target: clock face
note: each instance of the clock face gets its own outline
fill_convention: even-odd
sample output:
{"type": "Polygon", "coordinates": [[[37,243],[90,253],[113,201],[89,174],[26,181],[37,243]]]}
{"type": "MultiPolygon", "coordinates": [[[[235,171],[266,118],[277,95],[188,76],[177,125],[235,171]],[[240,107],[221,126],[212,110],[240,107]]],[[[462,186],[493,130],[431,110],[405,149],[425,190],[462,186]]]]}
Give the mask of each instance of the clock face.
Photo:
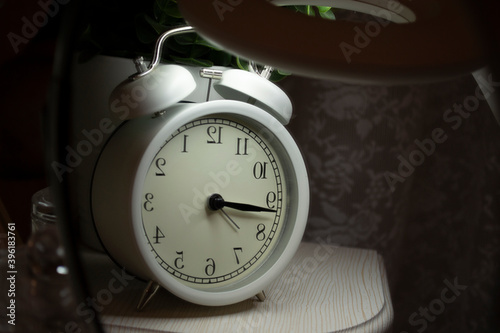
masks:
{"type": "Polygon", "coordinates": [[[285,161],[281,160],[279,141],[260,125],[236,117],[232,118],[227,115],[214,115],[186,123],[170,136],[151,161],[142,190],[142,219],[145,235],[158,264],[167,272],[183,283],[193,288],[202,289],[226,286],[245,278],[264,263],[279,241],[287,213],[288,200],[285,161]]]}

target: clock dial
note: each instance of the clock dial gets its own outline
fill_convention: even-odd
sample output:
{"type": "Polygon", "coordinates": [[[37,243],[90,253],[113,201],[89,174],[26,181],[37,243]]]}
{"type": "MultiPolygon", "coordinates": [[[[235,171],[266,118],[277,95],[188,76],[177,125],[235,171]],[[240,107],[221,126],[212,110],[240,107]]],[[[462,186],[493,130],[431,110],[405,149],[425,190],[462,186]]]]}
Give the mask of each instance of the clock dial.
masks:
{"type": "Polygon", "coordinates": [[[241,119],[215,115],[186,123],[170,136],[151,161],[143,186],[142,220],[145,234],[158,263],[166,271],[183,283],[198,289],[221,287],[243,279],[262,264],[269,257],[279,240],[287,212],[286,172],[275,148],[279,143],[269,132],[250,122],[241,119]]]}

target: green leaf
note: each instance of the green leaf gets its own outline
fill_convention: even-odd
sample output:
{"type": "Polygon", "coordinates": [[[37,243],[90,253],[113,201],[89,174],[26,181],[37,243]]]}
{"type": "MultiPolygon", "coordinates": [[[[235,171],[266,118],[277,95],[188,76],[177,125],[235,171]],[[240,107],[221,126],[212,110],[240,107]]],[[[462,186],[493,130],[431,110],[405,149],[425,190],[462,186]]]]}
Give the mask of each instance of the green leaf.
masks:
{"type": "Polygon", "coordinates": [[[278,71],[274,70],[269,79],[272,82],[276,82],[280,81],[286,77],[290,75],[291,74],[283,74],[278,71]]]}
{"type": "Polygon", "coordinates": [[[233,56],[223,51],[213,50],[212,49],[209,55],[209,59],[214,62],[213,63],[218,65],[221,66],[231,66],[231,61],[232,63],[233,56]]]}
{"type": "Polygon", "coordinates": [[[292,75],[292,73],[290,72],[279,69],[276,69],[275,72],[277,72],[281,75],[286,76],[292,75]]]}
{"type": "Polygon", "coordinates": [[[192,58],[199,58],[209,53],[210,49],[205,47],[205,46],[196,45],[192,45],[189,53],[189,57],[192,58]]]}
{"type": "Polygon", "coordinates": [[[168,18],[168,16],[165,11],[164,8],[168,6],[170,0],[156,0],[154,3],[153,9],[153,13],[154,17],[159,23],[163,24],[168,18]]]}
{"type": "Polygon", "coordinates": [[[286,7],[300,13],[310,16],[316,16],[317,12],[322,18],[329,19],[330,19],[334,20],[335,18],[332,7],[324,6],[313,6],[301,5],[299,6],[284,6],[286,7]]]}
{"type": "Polygon", "coordinates": [[[309,8],[310,6],[301,5],[299,6],[293,6],[297,12],[304,14],[309,15],[309,8]]]}
{"type": "Polygon", "coordinates": [[[193,44],[197,45],[204,46],[211,49],[218,49],[212,44],[207,41],[197,34],[191,33],[189,34],[179,35],[172,37],[181,45],[193,45],[193,44]]]}
{"type": "Polygon", "coordinates": [[[136,35],[140,42],[147,44],[155,42],[160,32],[158,31],[166,28],[155,21],[148,15],[144,13],[139,13],[135,18],[135,23],[136,35]]]}
{"type": "Polygon", "coordinates": [[[318,9],[320,13],[324,13],[330,11],[331,7],[325,6],[317,6],[318,9]]]}
{"type": "Polygon", "coordinates": [[[334,15],[333,11],[329,10],[330,11],[320,12],[320,16],[325,19],[334,20],[336,19],[335,14],[334,15]]]}
{"type": "Polygon", "coordinates": [[[164,24],[168,23],[169,19],[172,18],[178,19],[182,19],[182,15],[175,0],[156,0],[154,4],[153,12],[155,17],[158,21],[160,23],[164,24]]]}
{"type": "Polygon", "coordinates": [[[241,57],[236,57],[236,62],[239,69],[246,70],[248,71],[249,66],[249,62],[246,60],[239,58],[241,57]]]}
{"type": "Polygon", "coordinates": [[[190,45],[182,45],[176,42],[175,39],[170,39],[166,41],[166,45],[164,47],[168,48],[168,49],[173,51],[176,53],[186,55],[190,52],[190,45]]]}
{"type": "Polygon", "coordinates": [[[158,35],[159,35],[168,30],[168,27],[156,21],[148,15],[145,14],[144,17],[146,21],[155,31],[158,35]]]}

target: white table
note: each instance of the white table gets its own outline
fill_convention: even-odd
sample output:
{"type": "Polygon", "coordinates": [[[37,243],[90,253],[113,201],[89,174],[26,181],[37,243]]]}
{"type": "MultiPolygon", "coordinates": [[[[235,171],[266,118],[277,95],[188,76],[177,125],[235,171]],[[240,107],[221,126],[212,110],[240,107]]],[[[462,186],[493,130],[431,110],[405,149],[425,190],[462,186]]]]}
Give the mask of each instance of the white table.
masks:
{"type": "Polygon", "coordinates": [[[92,293],[100,306],[102,324],[107,332],[113,333],[190,332],[367,332],[390,332],[393,319],[393,310],[383,261],[376,251],[339,247],[324,244],[302,243],[292,262],[280,278],[265,291],[267,298],[263,303],[254,298],[233,305],[220,307],[208,307],[190,304],[161,289],[146,308],[139,312],[135,309],[146,283],[136,280],[128,280],[120,284],[114,277],[122,271],[112,264],[106,256],[93,254],[85,257],[89,268],[92,293]],[[110,280],[114,283],[110,289],[110,280]]]}

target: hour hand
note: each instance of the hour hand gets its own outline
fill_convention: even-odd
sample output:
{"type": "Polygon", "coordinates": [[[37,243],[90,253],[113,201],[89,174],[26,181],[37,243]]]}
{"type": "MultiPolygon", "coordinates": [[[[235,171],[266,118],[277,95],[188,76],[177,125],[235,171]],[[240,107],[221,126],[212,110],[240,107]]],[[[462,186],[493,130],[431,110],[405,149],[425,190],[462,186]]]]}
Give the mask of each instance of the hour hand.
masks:
{"type": "Polygon", "coordinates": [[[242,211],[261,212],[276,212],[276,210],[271,209],[248,204],[231,202],[225,201],[220,194],[213,194],[208,201],[209,207],[213,210],[223,209],[221,208],[227,207],[242,211]]]}

